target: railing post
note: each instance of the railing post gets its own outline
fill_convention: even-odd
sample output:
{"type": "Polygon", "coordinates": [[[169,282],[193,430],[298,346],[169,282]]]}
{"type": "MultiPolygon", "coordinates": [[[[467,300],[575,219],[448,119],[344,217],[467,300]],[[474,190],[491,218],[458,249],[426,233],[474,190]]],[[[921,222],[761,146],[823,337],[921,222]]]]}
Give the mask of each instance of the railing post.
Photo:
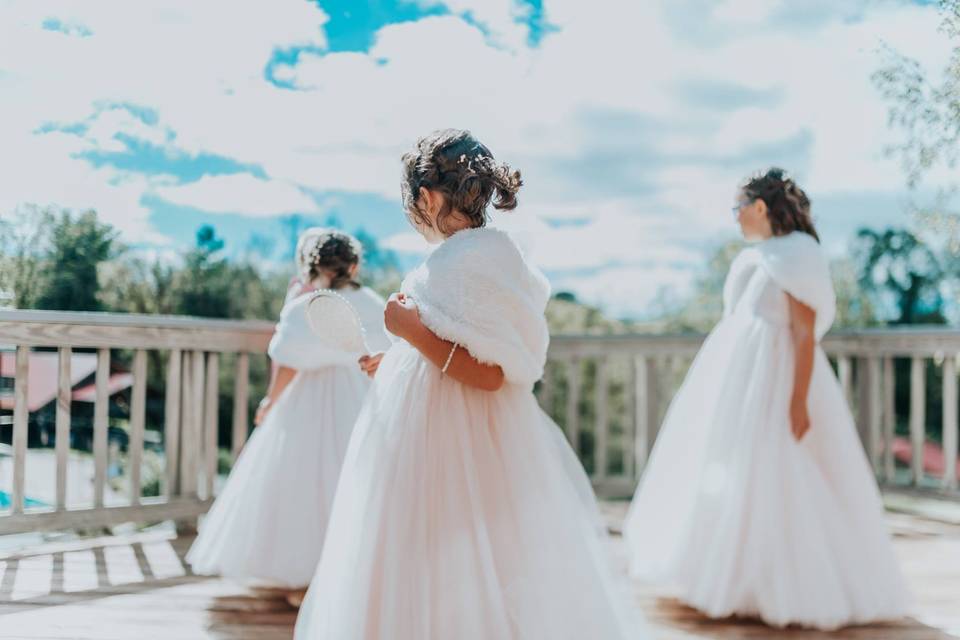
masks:
{"type": "Polygon", "coordinates": [[[608,408],[609,394],[608,390],[607,359],[601,355],[596,362],[596,372],[595,376],[596,386],[594,390],[595,397],[594,454],[594,480],[601,481],[606,478],[608,466],[608,433],[609,429],[608,408]]]}
{"type": "Polygon", "coordinates": [[[881,397],[881,365],[879,357],[874,356],[867,358],[867,400],[864,406],[867,412],[867,447],[869,459],[875,474],[879,474],[881,467],[881,454],[882,450],[881,443],[882,414],[881,397]]]}
{"type": "Polygon", "coordinates": [[[95,395],[93,437],[94,471],[94,507],[103,507],[105,503],[104,498],[108,467],[109,400],[110,354],[110,348],[99,348],[97,352],[97,365],[95,379],[95,395]]]}
{"type": "Polygon", "coordinates": [[[551,362],[549,361],[545,364],[543,376],[540,382],[539,395],[538,400],[541,407],[552,419],[553,415],[553,391],[554,381],[551,369],[551,362]]]}
{"type": "Polygon", "coordinates": [[[131,395],[130,418],[130,438],[128,449],[130,492],[130,499],[131,505],[139,505],[141,501],[142,483],[142,465],[144,446],[144,437],[146,406],[147,369],[147,354],[145,350],[139,348],[135,353],[133,363],[133,373],[134,381],[131,395]]]}
{"type": "Polygon", "coordinates": [[[66,509],[67,501],[67,472],[69,461],[71,419],[72,389],[71,369],[72,361],[72,349],[68,347],[61,347],[58,351],[58,388],[56,406],[55,441],[56,475],[56,511],[62,511],[66,509]]]}
{"type": "Polygon", "coordinates": [[[844,399],[848,406],[853,410],[854,408],[852,396],[852,370],[850,357],[846,355],[840,355],[837,360],[838,370],[838,376],[843,393],[844,399]]]}
{"type": "Polygon", "coordinates": [[[205,462],[205,485],[204,498],[209,499],[214,496],[215,482],[217,471],[218,437],[219,397],[219,357],[217,353],[213,352],[207,355],[206,384],[204,414],[205,426],[204,430],[205,438],[204,446],[205,462]]]}
{"type": "Polygon", "coordinates": [[[667,360],[662,356],[648,358],[648,369],[647,380],[649,385],[648,398],[649,432],[648,451],[652,452],[662,426],[660,416],[660,401],[664,372],[667,368],[667,360]]]}
{"type": "Polygon", "coordinates": [[[166,484],[164,492],[169,499],[180,494],[179,469],[179,454],[181,422],[181,402],[183,359],[181,349],[171,349],[169,356],[167,370],[165,396],[165,417],[164,436],[166,463],[166,484]]]}
{"type": "Polygon", "coordinates": [[[944,476],[942,480],[942,487],[947,490],[957,489],[957,466],[958,444],[958,406],[957,355],[951,352],[946,355],[943,366],[943,385],[942,396],[943,406],[942,411],[943,447],[945,458],[944,476]]]}
{"type": "Polygon", "coordinates": [[[239,352],[236,357],[234,387],[234,396],[232,430],[232,439],[231,448],[234,462],[239,455],[242,448],[246,441],[249,429],[248,403],[249,397],[249,355],[245,352],[239,352]]]}
{"type": "Polygon", "coordinates": [[[884,477],[887,482],[892,483],[895,479],[895,462],[893,449],[896,421],[895,394],[895,369],[892,357],[888,356],[884,358],[883,369],[883,408],[884,452],[883,459],[884,477]]]}
{"type": "Polygon", "coordinates": [[[15,389],[12,443],[13,453],[13,473],[12,514],[23,514],[25,502],[25,467],[27,452],[29,411],[28,400],[28,384],[30,347],[18,346],[16,350],[15,363],[15,389]]]}
{"type": "Polygon", "coordinates": [[[566,419],[565,425],[568,439],[572,448],[580,456],[579,429],[580,407],[580,359],[574,356],[567,360],[566,370],[568,387],[567,394],[566,419]]]}
{"type": "Polygon", "coordinates": [[[632,472],[634,480],[638,480],[640,475],[646,464],[649,454],[651,415],[649,409],[651,403],[649,371],[650,363],[648,357],[640,355],[632,358],[633,397],[634,439],[633,446],[633,465],[632,472]]]}
{"type": "Polygon", "coordinates": [[[911,455],[911,469],[912,483],[916,486],[920,485],[924,475],[924,468],[923,464],[925,437],[925,423],[926,409],[925,405],[926,393],[925,368],[925,359],[920,356],[914,356],[911,361],[910,427],[911,455]]]}

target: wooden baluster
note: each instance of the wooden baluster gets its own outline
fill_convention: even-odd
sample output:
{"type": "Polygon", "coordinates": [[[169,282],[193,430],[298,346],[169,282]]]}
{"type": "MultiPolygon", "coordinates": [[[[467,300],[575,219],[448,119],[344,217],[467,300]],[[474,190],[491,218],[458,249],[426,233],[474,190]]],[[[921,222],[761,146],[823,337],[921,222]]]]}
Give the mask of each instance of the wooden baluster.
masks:
{"type": "Polygon", "coordinates": [[[850,357],[846,355],[842,355],[837,358],[838,372],[838,376],[843,393],[844,400],[851,409],[854,409],[852,398],[852,370],[850,357]]]}
{"type": "Polygon", "coordinates": [[[651,452],[662,426],[660,412],[660,398],[663,387],[663,378],[670,374],[667,370],[668,362],[664,356],[657,356],[649,359],[647,380],[649,384],[648,400],[649,426],[649,437],[648,448],[651,452]]]}
{"type": "Polygon", "coordinates": [[[194,369],[192,378],[193,388],[191,395],[193,399],[192,410],[193,436],[192,442],[193,454],[192,460],[193,464],[192,478],[193,484],[193,498],[199,498],[199,492],[200,472],[204,465],[204,432],[205,390],[206,386],[205,379],[205,354],[201,351],[193,351],[192,363],[194,369]]]}
{"type": "Polygon", "coordinates": [[[183,381],[183,427],[181,431],[180,458],[180,484],[182,496],[193,499],[198,497],[198,485],[201,454],[200,450],[203,442],[203,351],[190,351],[184,354],[183,381]]]}
{"type": "Polygon", "coordinates": [[[179,448],[181,424],[181,406],[183,355],[181,350],[175,349],[170,351],[167,369],[165,397],[165,420],[164,433],[166,464],[166,479],[164,491],[169,499],[180,494],[179,471],[179,448]]]}
{"type": "Polygon", "coordinates": [[[942,399],[943,403],[942,423],[943,435],[943,448],[945,456],[945,466],[942,487],[947,490],[957,489],[957,466],[958,444],[958,406],[957,367],[956,354],[948,353],[944,359],[942,399]]]}
{"type": "Polygon", "coordinates": [[[25,467],[27,452],[29,411],[28,400],[29,347],[19,345],[16,350],[15,363],[15,379],[13,429],[12,438],[13,462],[12,514],[23,513],[25,500],[25,467]]]}
{"type": "Polygon", "coordinates": [[[55,439],[56,477],[56,511],[62,511],[66,509],[67,499],[67,475],[69,460],[72,399],[72,349],[68,347],[61,347],[58,351],[58,387],[56,408],[55,439]]]}
{"type": "Polygon", "coordinates": [[[910,424],[909,423],[912,454],[911,459],[911,470],[912,482],[915,486],[921,483],[924,473],[923,460],[925,437],[925,401],[926,397],[925,364],[924,358],[919,356],[913,356],[911,364],[910,424]]]}
{"type": "Polygon", "coordinates": [[[95,396],[93,442],[94,468],[94,506],[98,508],[104,506],[104,497],[107,479],[108,463],[109,407],[110,397],[109,389],[110,369],[110,348],[100,348],[97,352],[97,364],[95,378],[95,396]]]}
{"type": "Polygon", "coordinates": [[[882,422],[881,373],[881,363],[879,357],[869,357],[867,361],[867,400],[864,406],[867,412],[868,430],[867,447],[869,459],[875,474],[879,474],[882,463],[881,458],[882,450],[881,437],[882,422]]]}
{"type": "Polygon", "coordinates": [[[645,466],[649,455],[650,435],[650,382],[649,378],[650,360],[645,356],[636,356],[632,360],[633,400],[633,419],[634,424],[633,443],[633,465],[632,469],[633,479],[637,480],[645,466]]]}
{"type": "Polygon", "coordinates": [[[596,384],[595,391],[594,460],[594,480],[601,481],[606,478],[608,466],[609,401],[608,378],[608,363],[606,357],[600,356],[597,361],[595,378],[596,384]]]}
{"type": "Polygon", "coordinates": [[[553,417],[554,385],[551,363],[549,362],[545,365],[543,377],[540,386],[538,399],[541,407],[549,416],[553,417]]]}
{"type": "Polygon", "coordinates": [[[579,435],[580,403],[580,360],[574,356],[569,359],[566,365],[568,386],[566,414],[566,427],[567,437],[575,452],[580,456],[579,435]]]}
{"type": "Polygon", "coordinates": [[[219,400],[219,356],[215,351],[207,355],[205,403],[204,412],[205,427],[204,431],[205,435],[204,449],[205,457],[205,487],[204,498],[209,499],[214,496],[214,485],[217,472],[219,400]]]}
{"type": "Polygon", "coordinates": [[[887,482],[893,483],[895,478],[895,462],[893,449],[896,421],[895,396],[895,383],[896,377],[893,357],[884,357],[883,391],[883,406],[884,454],[883,459],[884,477],[887,482]]]}
{"type": "Polygon", "coordinates": [[[194,452],[192,445],[193,441],[192,420],[193,414],[192,410],[193,402],[192,394],[193,386],[192,382],[193,370],[192,361],[193,351],[184,351],[182,356],[183,360],[183,367],[181,383],[180,430],[180,445],[179,449],[180,461],[178,472],[178,480],[180,488],[179,494],[184,497],[192,497],[192,489],[194,485],[190,480],[190,471],[193,467],[191,457],[194,452]]]}
{"type": "Polygon", "coordinates": [[[232,431],[232,441],[231,446],[234,462],[246,441],[249,429],[248,403],[249,399],[249,355],[243,352],[237,354],[235,369],[234,396],[232,431]]]}
{"type": "Polygon", "coordinates": [[[143,458],[146,405],[147,371],[147,354],[145,350],[139,349],[134,353],[133,368],[134,381],[131,395],[130,418],[130,439],[128,447],[130,494],[131,505],[137,506],[141,503],[142,481],[142,462],[143,458]]]}

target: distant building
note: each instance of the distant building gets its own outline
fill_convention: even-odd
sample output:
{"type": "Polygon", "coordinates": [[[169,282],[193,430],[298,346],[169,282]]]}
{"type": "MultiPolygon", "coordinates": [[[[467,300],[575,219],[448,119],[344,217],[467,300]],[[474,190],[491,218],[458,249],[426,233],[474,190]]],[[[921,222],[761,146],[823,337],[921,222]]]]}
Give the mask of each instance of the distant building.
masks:
{"type": "MultiPolygon", "coordinates": [[[[29,354],[27,385],[27,405],[29,410],[28,445],[32,447],[53,446],[55,441],[56,402],[58,385],[59,355],[54,351],[34,351],[29,354]]],[[[74,352],[71,357],[71,449],[91,450],[93,437],[93,405],[96,397],[95,374],[97,357],[95,353],[74,352]]],[[[12,443],[12,434],[15,384],[15,352],[11,350],[0,351],[0,443],[12,443]]],[[[132,386],[133,378],[132,373],[112,365],[108,385],[110,401],[109,416],[126,417],[128,413],[124,392],[132,386]]],[[[125,449],[127,444],[127,432],[112,426],[109,430],[109,440],[125,449]]]]}

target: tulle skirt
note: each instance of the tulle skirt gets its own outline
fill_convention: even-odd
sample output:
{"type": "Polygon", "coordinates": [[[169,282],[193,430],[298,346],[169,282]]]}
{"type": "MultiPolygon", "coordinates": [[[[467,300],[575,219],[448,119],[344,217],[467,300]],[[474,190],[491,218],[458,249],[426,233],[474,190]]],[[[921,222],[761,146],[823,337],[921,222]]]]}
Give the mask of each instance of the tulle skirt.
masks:
{"type": "Polygon", "coordinates": [[[557,437],[557,427],[543,415],[529,389],[509,386],[492,393],[471,389],[445,376],[407,345],[398,343],[385,356],[356,426],[345,461],[324,552],[296,624],[297,640],[563,640],[640,638],[638,627],[631,630],[623,604],[624,590],[615,583],[597,526],[595,503],[569,447],[557,437]]]}
{"type": "Polygon", "coordinates": [[[199,534],[186,558],[195,572],[201,574],[215,574],[285,587],[303,587],[309,584],[320,556],[340,472],[352,429],[370,383],[357,367],[333,366],[311,371],[300,371],[245,445],[221,493],[201,524],[199,534]]]}
{"type": "Polygon", "coordinates": [[[788,328],[745,314],[727,317],[708,338],[670,408],[628,515],[625,531],[633,576],[670,585],[681,599],[711,616],[756,615],[775,627],[794,624],[825,629],[903,616],[908,598],[883,518],[881,499],[843,394],[826,357],[818,347],[808,400],[812,428],[799,444],[790,432],[789,405],[792,392],[794,353],[788,328]]]}

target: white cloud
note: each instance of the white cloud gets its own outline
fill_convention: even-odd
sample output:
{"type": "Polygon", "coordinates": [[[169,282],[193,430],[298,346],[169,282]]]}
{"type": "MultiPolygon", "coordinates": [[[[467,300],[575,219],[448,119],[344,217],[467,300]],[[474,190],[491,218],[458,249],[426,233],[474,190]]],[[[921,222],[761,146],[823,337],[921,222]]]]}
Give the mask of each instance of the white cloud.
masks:
{"type": "MultiPolygon", "coordinates": [[[[271,215],[314,207],[300,189],[365,192],[397,198],[400,154],[420,135],[440,126],[470,127],[499,155],[521,167],[527,183],[516,216],[497,216],[498,224],[517,226],[536,260],[586,296],[613,305],[637,304],[660,285],[688,278],[703,246],[734,229],[728,211],[737,184],[748,172],[774,162],[789,165],[818,202],[824,195],[862,193],[901,195],[902,174],[882,148],[895,138],[886,129],[886,111],[869,78],[882,61],[876,50],[882,40],[920,59],[926,68],[937,73],[949,51],[934,9],[901,2],[813,3],[806,20],[788,20],[792,2],[747,0],[655,2],[557,0],[546,3],[547,20],[560,28],[531,50],[513,0],[445,0],[454,15],[468,11],[488,34],[453,15],[389,25],[380,30],[369,53],[302,54],[298,65],[278,65],[273,74],[300,90],[278,89],[262,77],[273,50],[297,44],[323,47],[326,17],[315,3],[292,0],[264,3],[173,0],[54,2],[13,1],[0,4],[0,88],[5,100],[0,129],[0,171],[11,187],[0,190],[0,206],[32,201],[96,207],[134,239],[150,233],[141,197],[148,193],[205,210],[271,215]],[[211,154],[262,167],[268,176],[207,177],[188,185],[111,168],[94,169],[77,155],[85,151],[123,151],[117,132],[181,154],[211,154]],[[58,133],[32,134],[45,123],[90,122],[83,137],[58,133]],[[125,108],[103,106],[124,103],[152,109],[159,121],[148,125],[125,108]],[[58,17],[68,33],[42,29],[44,19],[58,17]],[[630,281],[631,292],[620,291],[619,277],[630,281]],[[767,98],[742,101],[752,91],[767,98]]],[[[394,248],[417,252],[417,240],[408,235],[390,239],[394,248]]],[[[844,214],[870,224],[869,211],[850,210],[844,214]]]]}
{"type": "Polygon", "coordinates": [[[317,204],[296,187],[279,181],[262,179],[245,173],[214,176],[206,176],[196,181],[181,185],[172,185],[160,187],[154,190],[154,194],[169,202],[215,213],[237,213],[258,216],[274,216],[293,213],[310,213],[319,211],[317,204]]]}

